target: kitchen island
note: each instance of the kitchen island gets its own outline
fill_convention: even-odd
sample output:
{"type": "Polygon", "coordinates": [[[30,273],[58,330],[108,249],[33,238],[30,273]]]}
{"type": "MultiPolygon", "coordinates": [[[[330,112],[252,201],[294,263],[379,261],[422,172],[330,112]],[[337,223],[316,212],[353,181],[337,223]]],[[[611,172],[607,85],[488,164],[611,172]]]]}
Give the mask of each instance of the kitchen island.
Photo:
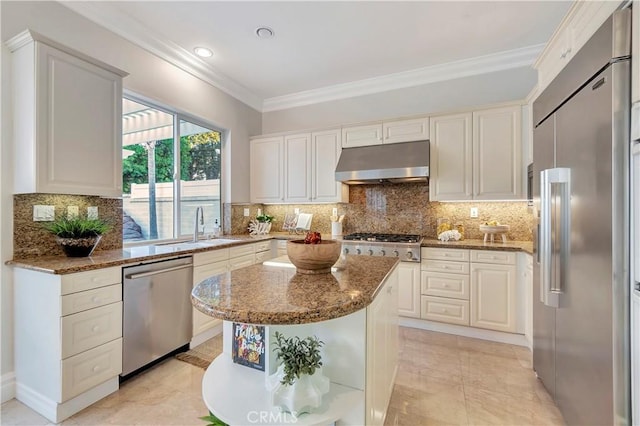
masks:
{"type": "Polygon", "coordinates": [[[192,294],[192,303],[201,312],[224,320],[223,335],[224,341],[223,352],[209,367],[203,381],[203,399],[212,413],[228,424],[268,423],[327,424],[337,420],[339,424],[383,424],[397,369],[397,290],[398,284],[397,259],[356,256],[344,256],[330,274],[308,275],[296,274],[295,269],[284,263],[280,266],[256,265],[210,277],[195,287],[192,294]],[[296,419],[282,413],[270,405],[270,396],[265,386],[266,378],[277,370],[276,358],[271,356],[270,343],[276,330],[287,336],[307,337],[315,335],[325,343],[322,349],[323,374],[331,380],[331,391],[324,396],[322,406],[312,414],[305,414],[296,419]],[[232,362],[232,322],[265,325],[265,353],[264,372],[232,362]]]}

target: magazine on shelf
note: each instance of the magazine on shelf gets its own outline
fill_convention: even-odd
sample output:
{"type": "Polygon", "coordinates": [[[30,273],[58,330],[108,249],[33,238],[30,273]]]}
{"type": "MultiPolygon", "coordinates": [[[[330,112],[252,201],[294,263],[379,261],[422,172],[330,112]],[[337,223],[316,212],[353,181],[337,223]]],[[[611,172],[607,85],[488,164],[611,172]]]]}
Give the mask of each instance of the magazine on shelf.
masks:
{"type": "Polygon", "coordinates": [[[233,322],[232,358],[234,363],[240,364],[246,366],[263,371],[265,370],[265,327],[250,324],[238,323],[233,322]]]}

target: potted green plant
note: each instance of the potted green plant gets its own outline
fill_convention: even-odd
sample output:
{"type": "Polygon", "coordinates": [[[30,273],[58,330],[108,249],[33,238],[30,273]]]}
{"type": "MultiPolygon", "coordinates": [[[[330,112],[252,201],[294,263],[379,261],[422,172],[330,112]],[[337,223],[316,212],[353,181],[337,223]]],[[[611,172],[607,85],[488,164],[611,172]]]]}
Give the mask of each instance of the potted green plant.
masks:
{"type": "Polygon", "coordinates": [[[102,235],[107,232],[112,228],[111,224],[101,219],[92,219],[79,217],[63,217],[63,216],[43,225],[44,229],[56,236],[56,242],[60,245],[67,256],[72,257],[85,257],[90,256],[100,240],[102,235]]]}
{"type": "Polygon", "coordinates": [[[275,339],[274,343],[276,359],[282,361],[276,372],[269,377],[268,386],[271,390],[272,404],[296,415],[307,412],[322,405],[322,396],[329,391],[329,379],[322,374],[322,363],[320,350],[324,343],[315,336],[302,339],[296,336],[288,338],[276,331],[274,335],[275,339]]]}

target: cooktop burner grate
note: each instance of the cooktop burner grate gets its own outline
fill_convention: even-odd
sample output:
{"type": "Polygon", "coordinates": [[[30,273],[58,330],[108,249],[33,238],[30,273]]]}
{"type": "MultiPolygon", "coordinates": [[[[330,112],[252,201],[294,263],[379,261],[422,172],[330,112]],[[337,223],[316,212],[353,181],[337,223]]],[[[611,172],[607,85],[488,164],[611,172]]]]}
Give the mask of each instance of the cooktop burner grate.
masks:
{"type": "Polygon", "coordinates": [[[343,236],[343,240],[356,241],[383,242],[406,243],[417,243],[423,238],[419,235],[415,234],[395,234],[373,233],[354,233],[343,236]]]}

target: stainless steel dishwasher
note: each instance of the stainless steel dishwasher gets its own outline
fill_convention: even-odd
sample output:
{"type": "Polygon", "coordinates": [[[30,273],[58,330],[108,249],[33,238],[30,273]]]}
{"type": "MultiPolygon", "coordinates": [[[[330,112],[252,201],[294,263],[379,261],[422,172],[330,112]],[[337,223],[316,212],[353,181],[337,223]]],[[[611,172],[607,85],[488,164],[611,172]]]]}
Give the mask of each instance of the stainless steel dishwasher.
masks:
{"type": "Polygon", "coordinates": [[[123,326],[123,367],[121,376],[126,376],[154,361],[188,344],[192,336],[192,306],[190,298],[192,287],[192,257],[189,256],[123,268],[123,303],[124,307],[123,326]]]}

